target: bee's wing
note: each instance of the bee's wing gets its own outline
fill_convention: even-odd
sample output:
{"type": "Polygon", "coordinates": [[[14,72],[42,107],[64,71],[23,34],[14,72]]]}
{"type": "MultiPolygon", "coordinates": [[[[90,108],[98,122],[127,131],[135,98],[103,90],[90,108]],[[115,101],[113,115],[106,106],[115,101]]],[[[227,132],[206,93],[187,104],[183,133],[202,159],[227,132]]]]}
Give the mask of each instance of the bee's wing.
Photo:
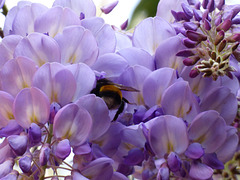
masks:
{"type": "Polygon", "coordinates": [[[121,90],[125,91],[129,91],[138,92],[140,91],[136,89],[128,86],[126,86],[119,84],[113,84],[121,90]]]}

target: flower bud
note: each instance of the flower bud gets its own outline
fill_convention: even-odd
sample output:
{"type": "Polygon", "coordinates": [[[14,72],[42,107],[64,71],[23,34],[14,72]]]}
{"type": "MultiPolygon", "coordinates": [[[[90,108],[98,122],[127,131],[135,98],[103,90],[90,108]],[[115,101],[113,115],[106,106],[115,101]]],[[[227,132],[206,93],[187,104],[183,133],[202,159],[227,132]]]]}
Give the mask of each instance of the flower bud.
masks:
{"type": "Polygon", "coordinates": [[[221,30],[221,31],[217,33],[214,44],[217,45],[224,39],[225,34],[223,30],[221,30]]]}
{"type": "Polygon", "coordinates": [[[232,81],[233,79],[233,74],[232,73],[228,71],[226,74],[226,76],[228,76],[232,81]]]}
{"type": "Polygon", "coordinates": [[[233,54],[235,58],[239,63],[240,60],[240,52],[238,51],[234,51],[233,54]]]}
{"type": "Polygon", "coordinates": [[[8,137],[8,141],[10,146],[16,155],[20,156],[24,154],[26,152],[27,148],[28,139],[26,134],[24,133],[25,134],[17,135],[12,135],[8,137]]]}
{"type": "Polygon", "coordinates": [[[236,33],[238,34],[234,34],[226,38],[226,39],[228,43],[232,43],[237,41],[240,42],[240,33],[236,33]]]}
{"type": "Polygon", "coordinates": [[[103,13],[107,14],[111,12],[116,6],[118,4],[118,0],[116,1],[115,1],[107,5],[102,7],[101,10],[103,13]]]}
{"type": "Polygon", "coordinates": [[[85,15],[82,11],[80,14],[80,20],[81,20],[85,19],[85,15]]]}
{"type": "Polygon", "coordinates": [[[168,166],[171,171],[174,172],[179,171],[181,167],[181,161],[179,157],[173,152],[172,152],[168,155],[167,162],[168,166]]]}
{"type": "Polygon", "coordinates": [[[217,6],[217,8],[221,11],[223,6],[225,5],[225,0],[219,0],[219,2],[217,6]]]}
{"type": "Polygon", "coordinates": [[[194,17],[196,21],[201,21],[202,19],[202,12],[194,9],[193,10],[194,17]]]}
{"type": "Polygon", "coordinates": [[[200,74],[200,73],[198,69],[192,69],[189,74],[189,77],[194,78],[200,74]]]}
{"type": "Polygon", "coordinates": [[[67,139],[65,139],[61,141],[57,144],[55,151],[55,155],[60,159],[63,160],[67,157],[68,157],[71,152],[71,147],[69,143],[69,140],[67,139]]]}
{"type": "Polygon", "coordinates": [[[184,22],[183,25],[186,30],[191,30],[196,31],[198,28],[199,26],[200,25],[192,22],[184,22]]]}
{"type": "Polygon", "coordinates": [[[184,39],[183,40],[183,44],[188,48],[192,48],[197,47],[195,46],[199,43],[198,42],[190,40],[191,39],[186,38],[184,39]]]}
{"type": "Polygon", "coordinates": [[[232,52],[236,50],[238,48],[239,42],[237,42],[232,46],[231,50],[232,48],[232,52]]]}
{"type": "Polygon", "coordinates": [[[171,12],[174,17],[176,21],[181,21],[182,20],[189,21],[189,19],[185,14],[184,12],[178,12],[171,10],[171,12]]]}
{"type": "Polygon", "coordinates": [[[189,49],[185,49],[180,51],[175,55],[178,56],[186,57],[193,56],[194,55],[193,51],[189,49]]]}
{"type": "Polygon", "coordinates": [[[128,24],[128,19],[120,26],[121,28],[121,30],[125,30],[127,28],[128,24]]]}
{"type": "Polygon", "coordinates": [[[224,61],[228,59],[231,55],[233,53],[230,52],[228,53],[227,53],[222,57],[222,61],[224,61]]]}
{"type": "Polygon", "coordinates": [[[222,50],[226,47],[227,43],[227,42],[224,38],[223,42],[222,40],[218,47],[218,52],[222,52],[222,50]]]}
{"type": "Polygon", "coordinates": [[[41,137],[42,133],[40,128],[37,124],[33,123],[32,123],[28,131],[28,135],[29,141],[30,146],[33,146],[41,142],[41,137]]]}
{"type": "Polygon", "coordinates": [[[232,19],[232,24],[240,24],[240,16],[238,16],[232,19]]]}
{"type": "Polygon", "coordinates": [[[196,143],[192,143],[192,145],[191,143],[185,153],[186,156],[191,159],[197,159],[201,158],[204,154],[204,150],[201,145],[202,144],[196,143]]]}
{"type": "Polygon", "coordinates": [[[217,56],[216,52],[212,51],[211,54],[211,58],[214,60],[216,60],[216,56],[217,56]]]}
{"type": "Polygon", "coordinates": [[[208,9],[206,10],[205,11],[202,16],[202,20],[204,23],[205,19],[206,19],[210,21],[211,21],[211,19],[209,15],[209,10],[208,9]]]}
{"type": "Polygon", "coordinates": [[[232,24],[231,20],[230,19],[226,19],[225,21],[218,25],[216,29],[217,31],[221,31],[222,30],[226,32],[228,30],[229,30],[232,24]]]}
{"type": "Polygon", "coordinates": [[[166,166],[164,166],[160,168],[157,175],[157,180],[165,180],[169,179],[169,168],[166,166]]]}
{"type": "Polygon", "coordinates": [[[203,34],[190,30],[189,29],[186,33],[187,36],[190,40],[199,42],[207,40],[207,36],[203,34]]]}
{"type": "Polygon", "coordinates": [[[204,28],[209,31],[211,28],[211,24],[206,18],[204,21],[204,28]]]}
{"type": "MultiPolygon", "coordinates": [[[[191,66],[195,64],[197,61],[198,60],[190,58],[186,58],[183,60],[183,64],[187,66],[191,66]]],[[[198,61],[200,59],[199,57],[198,61]]]]}
{"type": "Polygon", "coordinates": [[[202,6],[205,10],[206,9],[209,2],[209,0],[203,0],[202,2],[202,6]]]}
{"type": "Polygon", "coordinates": [[[221,60],[221,56],[218,56],[216,60],[217,63],[219,63],[223,60],[221,60]]]}
{"type": "Polygon", "coordinates": [[[42,166],[46,165],[49,159],[51,150],[49,144],[44,144],[41,149],[40,151],[39,158],[40,165],[42,166]]]}
{"type": "Polygon", "coordinates": [[[220,16],[218,16],[215,21],[216,22],[214,22],[217,27],[222,21],[222,17],[220,16]]]}
{"type": "Polygon", "coordinates": [[[19,159],[19,166],[24,173],[26,173],[30,172],[31,168],[32,158],[30,154],[28,155],[27,155],[19,159]]]}
{"type": "Polygon", "coordinates": [[[50,110],[49,121],[52,125],[53,124],[54,118],[56,114],[59,110],[61,107],[58,103],[54,102],[50,105],[50,110]]]}
{"type": "Polygon", "coordinates": [[[193,13],[191,7],[188,5],[184,3],[181,4],[181,5],[184,12],[187,17],[187,18],[191,19],[193,17],[193,13]]]}
{"type": "Polygon", "coordinates": [[[209,11],[210,12],[214,11],[215,7],[215,3],[214,0],[210,0],[210,1],[207,6],[207,8],[209,11]]]}

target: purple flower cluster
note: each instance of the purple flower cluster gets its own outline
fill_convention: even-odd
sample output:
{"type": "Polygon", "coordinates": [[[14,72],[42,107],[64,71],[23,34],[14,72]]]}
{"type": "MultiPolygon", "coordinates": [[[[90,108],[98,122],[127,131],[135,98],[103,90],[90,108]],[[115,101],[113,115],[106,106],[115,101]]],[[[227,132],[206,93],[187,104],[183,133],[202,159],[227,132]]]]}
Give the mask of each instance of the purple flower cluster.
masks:
{"type": "MultiPolygon", "coordinates": [[[[22,1],[8,12],[3,30],[4,36],[0,44],[0,136],[3,140],[0,146],[0,179],[64,179],[126,180],[130,177],[145,180],[189,179],[200,180],[212,179],[216,175],[233,178],[238,172],[239,155],[234,155],[239,149],[239,122],[240,118],[239,71],[240,50],[238,46],[240,41],[240,5],[225,5],[224,1],[205,0],[201,3],[197,0],[161,0],[158,5],[157,15],[143,20],[132,31],[125,31],[126,22],[121,29],[106,24],[101,17],[96,17],[96,8],[92,0],[56,0],[50,9],[41,4],[22,1]],[[104,99],[91,93],[98,81],[105,78],[115,83],[136,89],[136,92],[124,91],[117,93],[128,101],[116,121],[112,121],[117,111],[108,108],[104,99]],[[46,173],[47,169],[52,169],[52,176],[46,173]],[[61,174],[61,170],[65,170],[66,174],[61,174]],[[70,162],[65,159],[73,157],[70,162]]],[[[109,13],[118,4],[115,2],[102,8],[103,13],[109,13]]]]}

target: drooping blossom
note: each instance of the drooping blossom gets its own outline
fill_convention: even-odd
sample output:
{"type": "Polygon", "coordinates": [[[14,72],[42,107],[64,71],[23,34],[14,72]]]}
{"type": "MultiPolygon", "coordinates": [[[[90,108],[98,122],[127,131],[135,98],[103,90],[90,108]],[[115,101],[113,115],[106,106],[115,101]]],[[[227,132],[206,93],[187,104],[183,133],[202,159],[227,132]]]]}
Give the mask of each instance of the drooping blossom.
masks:
{"type": "MultiPolygon", "coordinates": [[[[145,180],[152,179],[197,179],[202,180],[213,179],[217,176],[223,177],[226,173],[230,179],[236,178],[239,162],[239,127],[240,123],[239,72],[239,28],[239,5],[228,6],[225,1],[171,0],[161,0],[158,5],[156,16],[143,19],[133,30],[127,30],[127,20],[120,28],[109,24],[101,17],[96,16],[97,9],[92,0],[56,0],[50,8],[40,4],[22,1],[8,12],[3,29],[4,36],[0,44],[0,136],[3,140],[0,144],[0,179],[60,179],[98,179],[125,180],[132,178],[145,180]],[[99,81],[105,78],[110,80],[98,90],[107,97],[97,97],[101,93],[92,94],[99,81]],[[112,103],[117,109],[109,109],[107,105],[112,103]],[[115,120],[116,112],[121,112],[115,120]],[[48,174],[48,169],[52,170],[52,174],[48,174]]],[[[101,9],[106,14],[110,13],[119,1],[114,1],[101,9]]]]}

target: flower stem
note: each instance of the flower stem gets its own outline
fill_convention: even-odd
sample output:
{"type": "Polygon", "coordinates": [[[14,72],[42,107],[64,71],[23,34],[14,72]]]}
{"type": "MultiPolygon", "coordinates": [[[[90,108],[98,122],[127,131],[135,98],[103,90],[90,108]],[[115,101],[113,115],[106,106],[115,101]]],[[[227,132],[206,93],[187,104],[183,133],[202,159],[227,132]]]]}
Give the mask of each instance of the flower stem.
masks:
{"type": "MultiPolygon", "coordinates": [[[[48,137],[46,143],[51,144],[51,142],[53,135],[53,124],[49,124],[48,137]]],[[[42,173],[40,177],[39,176],[39,180],[44,180],[45,178],[45,173],[47,166],[48,165],[46,165],[42,167],[42,173]]]]}

